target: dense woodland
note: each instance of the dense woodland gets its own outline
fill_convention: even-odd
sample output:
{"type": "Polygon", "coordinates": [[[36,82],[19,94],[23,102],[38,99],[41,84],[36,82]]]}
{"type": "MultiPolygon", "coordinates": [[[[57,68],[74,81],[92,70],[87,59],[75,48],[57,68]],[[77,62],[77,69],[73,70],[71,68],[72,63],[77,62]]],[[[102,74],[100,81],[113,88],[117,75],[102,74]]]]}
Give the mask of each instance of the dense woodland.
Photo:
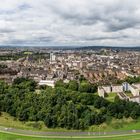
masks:
{"type": "Polygon", "coordinates": [[[117,96],[114,102],[110,102],[101,97],[95,95],[97,87],[94,85],[92,85],[82,79],[79,82],[75,81],[71,81],[67,84],[65,84],[61,81],[58,81],[55,88],[53,89],[50,87],[43,86],[39,87],[37,85],[33,80],[21,78],[16,78],[11,86],[1,81],[0,84],[0,112],[6,112],[22,121],[43,121],[48,128],[54,128],[59,127],[69,129],[86,129],[92,125],[97,125],[107,121],[111,118],[116,118],[120,119],[124,117],[128,118],[129,117],[136,119],[140,116],[140,106],[136,103],[120,100],[117,96]],[[39,88],[39,92],[35,91],[39,88]]]}

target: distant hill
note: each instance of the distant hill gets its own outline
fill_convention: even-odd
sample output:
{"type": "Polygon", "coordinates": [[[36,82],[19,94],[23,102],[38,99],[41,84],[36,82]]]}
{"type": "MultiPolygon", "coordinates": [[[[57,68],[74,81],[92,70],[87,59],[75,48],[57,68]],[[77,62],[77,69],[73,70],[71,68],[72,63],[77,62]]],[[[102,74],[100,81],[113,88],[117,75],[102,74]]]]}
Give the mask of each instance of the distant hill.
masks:
{"type": "Polygon", "coordinates": [[[39,49],[43,48],[43,49],[45,48],[55,50],[96,50],[105,49],[120,50],[127,50],[140,51],[140,46],[133,46],[129,47],[121,46],[117,47],[119,46],[115,47],[117,46],[24,46],[16,45],[18,46],[14,45],[0,45],[0,48],[39,48],[37,49],[41,48],[39,49]]]}

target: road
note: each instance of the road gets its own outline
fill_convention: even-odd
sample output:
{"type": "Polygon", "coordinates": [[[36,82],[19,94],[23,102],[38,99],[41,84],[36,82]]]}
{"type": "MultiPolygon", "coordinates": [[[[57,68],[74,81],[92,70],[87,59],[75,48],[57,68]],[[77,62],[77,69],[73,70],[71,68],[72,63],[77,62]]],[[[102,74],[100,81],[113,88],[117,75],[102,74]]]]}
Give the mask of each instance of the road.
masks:
{"type": "Polygon", "coordinates": [[[0,132],[15,134],[25,136],[43,137],[52,137],[59,138],[57,137],[61,138],[72,137],[78,138],[79,136],[79,138],[86,137],[91,138],[104,137],[108,137],[121,136],[134,135],[138,133],[140,133],[140,130],[136,130],[122,131],[106,132],[46,132],[38,131],[24,130],[13,128],[9,128],[1,126],[0,127],[0,132]]]}

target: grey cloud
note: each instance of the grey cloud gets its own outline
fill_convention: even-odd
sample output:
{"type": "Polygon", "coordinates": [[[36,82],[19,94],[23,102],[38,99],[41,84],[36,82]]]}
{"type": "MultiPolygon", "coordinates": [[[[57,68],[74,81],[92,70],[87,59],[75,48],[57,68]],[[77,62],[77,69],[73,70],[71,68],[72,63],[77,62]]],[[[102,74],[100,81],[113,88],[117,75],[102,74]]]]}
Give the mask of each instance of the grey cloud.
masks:
{"type": "Polygon", "coordinates": [[[135,27],[137,24],[137,22],[134,22],[130,20],[131,21],[124,20],[126,21],[122,20],[124,21],[117,20],[119,21],[115,21],[118,23],[114,23],[114,21],[110,22],[112,21],[107,22],[109,23],[105,23],[106,27],[106,31],[113,31],[111,32],[122,30],[129,28],[135,27]]]}
{"type": "MultiPolygon", "coordinates": [[[[140,7],[138,9],[137,7],[132,1],[128,0],[129,1],[124,0],[124,2],[117,0],[117,2],[116,3],[101,5],[95,5],[91,3],[91,7],[87,7],[86,6],[87,10],[86,12],[78,10],[79,7],[70,7],[68,6],[67,10],[66,8],[62,8],[62,6],[51,4],[52,10],[54,12],[64,20],[74,24],[77,25],[93,25],[97,23],[98,22],[103,22],[106,29],[106,31],[117,31],[129,28],[134,27],[140,23],[140,19],[137,17],[136,10],[138,10],[140,7]]],[[[92,1],[90,0],[89,3],[94,1],[92,1]]]]}
{"type": "Polygon", "coordinates": [[[16,11],[12,10],[0,10],[0,15],[11,15],[16,13],[16,11]]]}
{"type": "Polygon", "coordinates": [[[4,29],[0,29],[0,32],[1,34],[6,33],[11,33],[16,32],[12,29],[7,29],[9,28],[6,29],[2,28],[4,29]]]}
{"type": "Polygon", "coordinates": [[[91,9],[90,13],[86,14],[85,13],[81,13],[78,11],[75,10],[77,9],[71,9],[67,10],[60,8],[62,7],[58,7],[55,5],[56,6],[52,5],[51,6],[51,10],[61,18],[64,20],[69,21],[71,23],[81,25],[91,25],[97,23],[97,22],[100,18],[100,15],[96,14],[96,11],[92,11],[91,9]]]}
{"type": "Polygon", "coordinates": [[[109,42],[110,44],[114,45],[114,42],[118,44],[120,43],[125,45],[129,43],[136,45],[140,44],[139,38],[140,38],[140,0],[78,0],[20,0],[5,0],[3,5],[0,5],[0,35],[5,37],[0,38],[0,43],[23,44],[49,44],[51,43],[66,44],[70,45],[74,43],[80,45],[81,42],[90,45],[98,45],[99,42],[105,44],[109,42]]]}
{"type": "Polygon", "coordinates": [[[43,43],[47,42],[46,43],[54,41],[54,38],[52,37],[38,37],[36,38],[35,38],[31,41],[40,42],[45,42],[43,43]]]}
{"type": "Polygon", "coordinates": [[[33,7],[30,7],[32,6],[26,3],[23,3],[17,7],[19,8],[17,9],[22,10],[27,10],[33,7]]]}
{"type": "Polygon", "coordinates": [[[43,43],[43,44],[52,42],[54,39],[53,37],[49,37],[45,36],[47,37],[34,37],[22,39],[18,39],[14,37],[13,36],[12,40],[8,40],[7,43],[8,44],[25,44],[30,45],[34,44],[32,45],[43,43]]]}
{"type": "Polygon", "coordinates": [[[114,40],[119,39],[127,39],[129,37],[125,35],[121,36],[112,36],[106,37],[108,36],[98,37],[94,36],[96,37],[85,37],[84,39],[87,41],[100,40],[108,40],[109,39],[113,40],[116,39],[114,40]]]}

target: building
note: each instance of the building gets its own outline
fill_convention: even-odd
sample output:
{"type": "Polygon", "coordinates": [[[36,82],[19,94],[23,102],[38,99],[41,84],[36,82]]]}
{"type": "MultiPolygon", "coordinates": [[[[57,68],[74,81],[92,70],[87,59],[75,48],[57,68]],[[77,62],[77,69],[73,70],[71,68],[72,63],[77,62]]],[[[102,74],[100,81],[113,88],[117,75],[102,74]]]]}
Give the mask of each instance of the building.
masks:
{"type": "Polygon", "coordinates": [[[130,101],[140,103],[140,84],[132,84],[132,85],[126,82],[125,82],[120,85],[116,85],[100,86],[98,88],[98,95],[102,97],[104,97],[108,94],[112,93],[112,92],[117,94],[118,95],[120,99],[126,100],[128,99],[130,101]],[[131,95],[133,96],[129,97],[126,92],[129,92],[133,94],[131,95]]]}
{"type": "Polygon", "coordinates": [[[51,87],[54,88],[55,84],[55,80],[41,80],[39,83],[39,85],[46,85],[51,87]]]}
{"type": "Polygon", "coordinates": [[[52,53],[50,53],[50,63],[52,63],[56,61],[56,56],[52,53]]]}

